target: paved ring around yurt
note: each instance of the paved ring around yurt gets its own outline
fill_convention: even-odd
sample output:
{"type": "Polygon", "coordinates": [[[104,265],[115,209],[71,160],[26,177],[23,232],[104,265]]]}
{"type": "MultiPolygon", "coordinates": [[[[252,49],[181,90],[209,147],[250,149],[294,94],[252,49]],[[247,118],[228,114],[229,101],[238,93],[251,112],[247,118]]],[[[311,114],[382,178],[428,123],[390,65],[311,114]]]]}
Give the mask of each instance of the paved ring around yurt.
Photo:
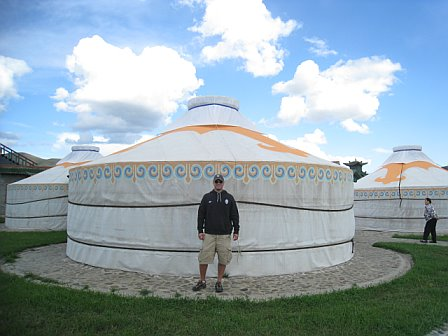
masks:
{"type": "MultiPolygon", "coordinates": [[[[155,275],[100,268],[78,263],[68,258],[65,253],[66,244],[59,244],[30,249],[19,254],[19,258],[14,263],[2,264],[1,269],[6,272],[23,276],[30,273],[40,277],[52,279],[61,285],[72,288],[96,291],[128,296],[141,296],[146,295],[165,298],[182,297],[196,299],[203,299],[211,296],[226,299],[234,299],[265,300],[276,298],[318,294],[347,289],[354,287],[368,287],[390,281],[405,274],[412,266],[411,256],[393,251],[371,246],[377,241],[400,241],[418,243],[416,240],[398,239],[391,238],[393,232],[357,231],[355,237],[355,251],[352,259],[342,264],[314,271],[287,275],[256,277],[242,277],[238,276],[225,278],[223,284],[225,292],[217,294],[214,290],[215,278],[208,278],[208,285],[206,289],[195,293],[191,289],[198,278],[190,277],[155,275]]],[[[441,245],[448,245],[448,242],[440,242],[441,245]]]]}

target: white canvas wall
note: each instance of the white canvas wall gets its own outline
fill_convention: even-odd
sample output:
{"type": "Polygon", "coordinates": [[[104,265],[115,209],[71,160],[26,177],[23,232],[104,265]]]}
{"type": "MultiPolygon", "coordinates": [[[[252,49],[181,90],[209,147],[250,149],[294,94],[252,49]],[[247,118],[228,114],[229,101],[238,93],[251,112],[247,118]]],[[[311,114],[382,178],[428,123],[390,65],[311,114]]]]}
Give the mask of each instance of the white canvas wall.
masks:
{"type": "Polygon", "coordinates": [[[16,230],[65,230],[67,225],[68,197],[68,174],[69,168],[82,164],[101,157],[98,147],[90,146],[72,146],[72,152],[58,162],[56,166],[25,179],[12,183],[7,186],[7,196],[5,216],[5,224],[8,228],[16,230]]]}
{"type": "Polygon", "coordinates": [[[198,206],[203,194],[211,190],[213,175],[219,172],[225,176],[225,189],[233,194],[239,205],[241,221],[240,240],[234,244],[234,260],[228,269],[229,275],[268,275],[300,272],[345,262],[353,256],[352,241],[354,234],[353,195],[353,178],[350,170],[275,141],[256,131],[238,111],[238,102],[224,97],[199,97],[190,101],[188,113],[160,136],[86,165],[70,169],[67,255],[74,260],[92,265],[157,274],[194,275],[198,272],[197,254],[201,245],[197,237],[196,220],[198,206]]]}

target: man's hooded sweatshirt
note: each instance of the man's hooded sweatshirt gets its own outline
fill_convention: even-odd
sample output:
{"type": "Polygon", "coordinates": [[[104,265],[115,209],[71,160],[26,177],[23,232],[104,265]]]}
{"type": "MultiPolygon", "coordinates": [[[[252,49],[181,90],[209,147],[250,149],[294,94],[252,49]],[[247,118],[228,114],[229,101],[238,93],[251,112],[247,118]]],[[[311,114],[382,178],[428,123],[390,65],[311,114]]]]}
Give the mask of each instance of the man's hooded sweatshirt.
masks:
{"type": "Polygon", "coordinates": [[[201,201],[198,211],[198,223],[197,228],[199,233],[204,232],[208,234],[223,235],[231,234],[233,229],[233,233],[238,234],[239,232],[239,214],[236,202],[231,194],[224,190],[217,192],[214,190],[204,195],[201,201]]]}

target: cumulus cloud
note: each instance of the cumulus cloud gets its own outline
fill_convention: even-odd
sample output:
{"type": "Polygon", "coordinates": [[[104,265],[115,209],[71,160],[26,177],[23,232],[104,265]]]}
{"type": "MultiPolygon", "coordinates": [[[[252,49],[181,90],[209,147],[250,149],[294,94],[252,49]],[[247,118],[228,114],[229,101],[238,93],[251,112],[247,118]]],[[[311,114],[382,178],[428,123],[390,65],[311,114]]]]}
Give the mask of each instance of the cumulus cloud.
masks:
{"type": "Polygon", "coordinates": [[[17,91],[15,80],[16,78],[21,76],[32,71],[25,61],[17,59],[7,57],[0,55],[0,112],[6,110],[7,103],[9,99],[14,99],[21,98],[17,91]]]}
{"type": "Polygon", "coordinates": [[[284,140],[277,140],[291,147],[299,149],[304,151],[308,153],[321,158],[328,159],[327,155],[321,150],[320,146],[326,144],[327,140],[325,135],[323,131],[319,129],[315,129],[313,133],[306,134],[302,137],[297,137],[296,139],[284,140]]]}
{"type": "MultiPolygon", "coordinates": [[[[283,140],[279,139],[274,135],[268,135],[269,137],[282,143],[288,146],[299,149],[313,155],[325,160],[333,162],[337,162],[342,165],[346,162],[353,161],[355,158],[355,156],[346,156],[329,154],[324,151],[321,147],[327,145],[327,138],[324,132],[318,128],[314,130],[314,132],[305,134],[303,137],[299,137],[296,139],[283,140]]],[[[357,160],[369,163],[372,161],[362,157],[358,157],[357,160]]]]}
{"type": "Polygon", "coordinates": [[[78,134],[74,132],[64,132],[57,135],[57,140],[54,146],[57,149],[61,148],[63,144],[70,144],[77,143],[77,142],[80,138],[79,134],[78,134]]]}
{"type": "Polygon", "coordinates": [[[310,52],[319,56],[337,55],[337,51],[329,49],[327,42],[323,40],[316,37],[313,37],[309,38],[304,38],[305,41],[311,44],[311,46],[309,49],[310,52]]]}
{"type": "Polygon", "coordinates": [[[64,132],[57,135],[57,139],[56,143],[52,146],[53,151],[66,155],[66,153],[70,153],[72,146],[77,144],[90,145],[96,146],[100,148],[99,152],[104,156],[111,154],[129,147],[136,144],[146,141],[154,137],[154,135],[146,135],[148,134],[141,135],[135,140],[127,144],[125,143],[109,143],[109,139],[102,136],[92,136],[88,141],[86,137],[83,140],[83,135],[75,132],[64,132]]]}
{"type": "Polygon", "coordinates": [[[199,4],[203,2],[203,0],[177,0],[177,4],[184,6],[193,7],[195,6],[193,5],[199,4]]]}
{"type": "MultiPolygon", "coordinates": [[[[337,162],[342,165],[345,163],[355,160],[355,156],[345,156],[329,154],[324,151],[321,147],[327,145],[327,139],[324,132],[320,129],[316,129],[311,133],[306,133],[303,137],[299,137],[295,139],[284,140],[280,140],[276,137],[272,135],[268,136],[272,138],[291,147],[299,149],[317,157],[333,162],[337,162]]],[[[369,163],[372,160],[361,157],[356,157],[357,160],[369,163]]]]}
{"type": "Polygon", "coordinates": [[[346,130],[364,133],[368,133],[368,125],[356,122],[371,120],[377,113],[379,106],[379,98],[380,94],[387,92],[396,81],[395,73],[402,69],[400,63],[394,63],[390,60],[378,57],[368,57],[360,59],[338,62],[326,70],[321,71],[316,63],[311,60],[304,61],[297,68],[293,78],[285,82],[279,82],[273,85],[272,90],[274,94],[284,94],[277,117],[282,122],[290,124],[297,124],[303,119],[318,122],[326,121],[333,122],[338,121],[346,130]]]}
{"type": "Polygon", "coordinates": [[[343,128],[350,132],[358,132],[362,134],[366,134],[369,133],[369,129],[367,125],[364,123],[360,124],[356,122],[352,119],[346,119],[340,123],[343,128]]]}
{"type": "Polygon", "coordinates": [[[301,25],[294,20],[283,21],[278,17],[274,18],[261,0],[203,0],[202,3],[206,5],[205,14],[200,24],[193,26],[190,30],[199,33],[204,38],[216,37],[220,38],[217,44],[205,46],[202,51],[202,57],[205,62],[211,62],[235,58],[242,59],[244,63],[244,70],[256,76],[270,76],[278,74],[283,68],[284,64],[285,50],[279,45],[278,40],[282,37],[290,35],[293,30],[301,25]]]}
{"type": "Polygon", "coordinates": [[[204,82],[196,77],[196,70],[193,64],[185,59],[174,50],[163,46],[147,47],[139,54],[135,54],[130,48],[122,48],[109,44],[99,36],[95,36],[81,39],[72,54],[67,57],[66,66],[72,76],[76,89],[70,93],[66,88],[58,88],[52,98],[56,101],[54,105],[58,110],[77,113],[77,122],[75,128],[82,131],[89,131],[96,130],[112,140],[118,135],[124,138],[124,134],[136,134],[146,130],[150,130],[170,121],[170,117],[177,109],[180,103],[187,100],[204,82]]]}

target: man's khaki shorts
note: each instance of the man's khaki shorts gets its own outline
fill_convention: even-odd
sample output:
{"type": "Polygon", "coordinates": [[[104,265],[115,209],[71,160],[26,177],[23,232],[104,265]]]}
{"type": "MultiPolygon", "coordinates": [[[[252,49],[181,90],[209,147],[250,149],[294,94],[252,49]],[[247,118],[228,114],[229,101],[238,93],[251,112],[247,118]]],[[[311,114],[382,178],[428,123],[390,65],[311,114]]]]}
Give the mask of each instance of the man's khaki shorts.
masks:
{"type": "Polygon", "coordinates": [[[218,254],[218,260],[219,264],[225,265],[229,264],[232,258],[231,243],[231,235],[217,235],[205,234],[205,238],[202,244],[202,247],[198,256],[199,264],[212,264],[216,253],[218,254]]]}

